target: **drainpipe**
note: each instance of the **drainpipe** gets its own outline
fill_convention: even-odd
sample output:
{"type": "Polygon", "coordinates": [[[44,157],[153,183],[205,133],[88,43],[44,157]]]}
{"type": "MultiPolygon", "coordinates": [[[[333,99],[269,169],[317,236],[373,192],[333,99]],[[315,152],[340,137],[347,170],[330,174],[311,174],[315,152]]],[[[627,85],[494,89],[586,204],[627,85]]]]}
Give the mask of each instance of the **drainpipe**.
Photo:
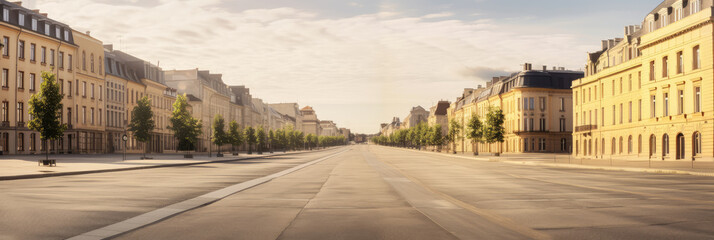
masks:
{"type": "MultiPolygon", "coordinates": [[[[16,50],[15,65],[15,71],[16,75],[15,80],[16,78],[16,84],[17,86],[18,70],[19,60],[19,56],[17,56],[17,52],[16,50]]],[[[17,143],[18,131],[19,127],[17,122],[18,116],[16,116],[15,133],[16,147],[15,145],[16,153],[17,155],[17,143]]],[[[17,108],[18,98],[17,87],[16,85],[15,93],[15,105],[17,108]]],[[[18,34],[16,38],[16,43],[19,42],[19,38],[22,33],[23,33],[23,31],[20,27],[18,34]]],[[[9,46],[5,46],[8,47],[8,55],[10,55],[10,51],[9,46]]]]}

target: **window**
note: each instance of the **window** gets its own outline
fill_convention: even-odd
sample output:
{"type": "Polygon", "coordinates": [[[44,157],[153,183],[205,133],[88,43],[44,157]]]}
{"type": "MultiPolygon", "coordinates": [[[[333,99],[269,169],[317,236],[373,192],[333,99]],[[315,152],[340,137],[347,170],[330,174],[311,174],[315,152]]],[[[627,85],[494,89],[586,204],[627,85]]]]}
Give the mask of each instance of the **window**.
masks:
{"type": "Polygon", "coordinates": [[[46,23],[45,24],[45,35],[49,36],[50,34],[50,25],[46,23]]]}
{"type": "Polygon", "coordinates": [[[101,84],[98,88],[99,96],[99,100],[102,100],[102,88],[101,84]]]}
{"type": "Polygon", "coordinates": [[[64,32],[64,39],[65,41],[69,41],[69,32],[70,31],[66,30],[64,32]]]}
{"type": "Polygon", "coordinates": [[[36,135],[35,133],[31,133],[30,135],[29,148],[28,146],[29,151],[35,151],[36,139],[36,135]]]}
{"type": "Polygon", "coordinates": [[[60,94],[64,94],[64,83],[63,79],[59,79],[58,81],[60,89],[60,94]]]}
{"type": "Polygon", "coordinates": [[[73,56],[70,54],[68,54],[68,70],[71,71],[72,71],[73,63],[73,56]]]}
{"type": "Polygon", "coordinates": [[[684,159],[685,157],[685,138],[683,134],[681,133],[679,133],[676,138],[676,154],[675,158],[678,160],[684,159]]]}
{"type": "Polygon", "coordinates": [[[678,90],[678,105],[677,114],[680,115],[684,113],[684,91],[682,90],[678,90]]]}
{"type": "Polygon", "coordinates": [[[560,132],[566,132],[566,120],[565,118],[561,118],[560,121],[560,132]]]}
{"type": "Polygon", "coordinates": [[[683,12],[681,7],[677,7],[679,8],[676,8],[674,12],[675,14],[675,16],[674,21],[678,21],[682,19],[682,12],[683,12]]]}
{"type": "Polygon", "coordinates": [[[623,144],[623,137],[620,137],[619,140],[619,154],[623,154],[624,149],[623,144]]]}
{"type": "Polygon", "coordinates": [[[91,54],[90,55],[90,69],[92,73],[94,73],[95,67],[94,61],[94,57],[93,53],[91,54]]]}
{"type": "Polygon", "coordinates": [[[652,61],[650,63],[650,81],[656,80],[655,79],[655,63],[656,62],[652,61]]]}
{"type": "Polygon", "coordinates": [[[31,42],[30,49],[30,61],[34,62],[35,60],[36,62],[36,44],[32,43],[31,42]]]}
{"type": "Polygon", "coordinates": [[[86,54],[83,50],[82,55],[82,70],[86,71],[86,54]]]}
{"type": "Polygon", "coordinates": [[[5,101],[3,101],[2,104],[2,114],[1,118],[3,122],[9,122],[9,102],[5,101]]]}
{"type": "Polygon", "coordinates": [[[628,138],[628,152],[626,153],[631,154],[633,153],[633,139],[631,135],[628,138]]]}
{"type": "Polygon", "coordinates": [[[57,25],[55,28],[55,37],[59,39],[61,39],[61,30],[57,25]]]}
{"type": "MultiPolygon", "coordinates": [[[[518,98],[516,103],[514,104],[517,106],[517,110],[519,111],[521,110],[520,106],[519,102],[520,104],[520,98],[518,98]]],[[[133,95],[133,90],[132,92],[132,97],[133,95]]],[[[133,100],[133,97],[132,98],[133,100]]]]}
{"type": "Polygon", "coordinates": [[[566,111],[565,110],[565,98],[560,98],[560,109],[558,109],[562,112],[566,111]]]}
{"type": "Polygon", "coordinates": [[[567,152],[568,150],[567,143],[567,139],[565,138],[561,138],[560,143],[561,152],[567,152]]]}
{"type": "Polygon", "coordinates": [[[656,116],[656,97],[655,95],[651,95],[650,97],[651,101],[651,110],[650,108],[651,114],[651,118],[655,118],[656,116]]]}
{"type": "Polygon", "coordinates": [[[620,78],[619,83],[619,93],[622,94],[623,92],[623,80],[624,79],[620,78]]]}
{"type": "Polygon", "coordinates": [[[664,157],[668,155],[669,153],[669,139],[667,134],[664,134],[662,140],[662,156],[664,157]]]}
{"type": "Polygon", "coordinates": [[[623,105],[621,102],[620,106],[619,117],[620,115],[619,122],[621,125],[623,122],[624,115],[623,112],[623,105]]]}
{"type": "Polygon", "coordinates": [[[628,107],[628,122],[631,123],[632,121],[632,101],[630,101],[628,107]]]}
{"type": "Polygon", "coordinates": [[[693,60],[692,58],[693,69],[698,69],[701,67],[700,48],[699,46],[695,46],[693,49],[693,60]]]}
{"type": "Polygon", "coordinates": [[[83,84],[82,93],[82,97],[85,97],[86,98],[87,89],[87,85],[86,81],[82,82],[83,84]]]}
{"type": "Polygon", "coordinates": [[[642,135],[638,135],[638,154],[641,154],[642,152],[642,135]]]}
{"type": "Polygon", "coordinates": [[[545,111],[546,107],[546,98],[544,97],[540,97],[539,100],[540,105],[540,109],[541,111],[545,111]]]}
{"type": "Polygon", "coordinates": [[[529,120],[529,126],[528,126],[530,131],[534,131],[534,120],[535,119],[531,118],[527,120],[529,120]]]}
{"type": "Polygon", "coordinates": [[[638,121],[641,121],[642,119],[642,100],[640,100],[642,99],[638,100],[638,121]]]}
{"type": "Polygon", "coordinates": [[[532,98],[529,98],[529,110],[533,110],[535,109],[534,106],[534,98],[530,97],[532,98]]]}
{"type": "Polygon", "coordinates": [[[46,47],[42,46],[44,47],[41,47],[41,63],[44,64],[46,63],[46,47]]]}
{"type": "Polygon", "coordinates": [[[628,80],[628,91],[632,91],[632,74],[630,74],[628,80]]]}
{"type": "Polygon", "coordinates": [[[55,64],[55,51],[56,50],[52,49],[50,51],[50,66],[54,66],[55,64]]]}
{"type": "Polygon", "coordinates": [[[18,58],[22,60],[23,59],[25,59],[25,50],[24,45],[25,47],[25,41],[21,40],[19,41],[18,42],[18,58]]]}
{"type": "Polygon", "coordinates": [[[86,124],[86,106],[82,106],[82,123],[85,124],[86,124]]]}
{"type": "Polygon", "coordinates": [[[701,139],[701,135],[699,132],[695,132],[693,135],[693,141],[692,139],[693,148],[692,152],[694,157],[701,155],[702,150],[701,139]]]}
{"type": "Polygon", "coordinates": [[[604,108],[603,106],[601,109],[601,122],[602,126],[605,126],[605,119],[604,121],[605,117],[604,108]]]}
{"type": "Polygon", "coordinates": [[[597,117],[598,113],[597,108],[594,112],[594,119],[593,117],[594,121],[594,126],[597,126],[598,122],[597,119],[599,118],[597,117]]]}
{"type": "Polygon", "coordinates": [[[656,139],[655,135],[651,135],[650,138],[649,146],[650,152],[649,156],[652,157],[653,157],[656,152],[656,139]]]}
{"type": "Polygon", "coordinates": [[[25,26],[25,15],[22,13],[18,13],[18,24],[21,26],[25,26]]]}
{"type": "Polygon", "coordinates": [[[16,115],[17,113],[16,120],[19,123],[24,123],[24,103],[22,102],[18,102],[17,105],[17,110],[16,115]]]}
{"type": "Polygon", "coordinates": [[[8,22],[9,22],[9,20],[10,14],[9,9],[5,8],[3,10],[3,21],[8,22]]]}
{"type": "Polygon", "coordinates": [[[612,96],[615,96],[615,80],[612,80],[612,96]]]}
{"type": "Polygon", "coordinates": [[[8,88],[9,83],[8,79],[9,75],[9,69],[2,69],[2,80],[1,78],[2,84],[2,88],[8,88]]]}
{"type": "Polygon", "coordinates": [[[33,18],[31,20],[31,27],[33,31],[37,31],[37,26],[38,28],[37,24],[37,22],[38,24],[37,19],[33,18]]]}
{"type": "Polygon", "coordinates": [[[684,61],[682,52],[680,51],[681,52],[677,52],[677,74],[680,74],[684,72],[684,70],[683,61],[684,61]]]}
{"type": "Polygon", "coordinates": [[[18,133],[17,146],[17,151],[24,151],[24,133],[18,133]]]}
{"type": "Polygon", "coordinates": [[[669,93],[664,93],[663,98],[664,96],[663,111],[663,116],[669,116],[669,107],[668,109],[669,104],[668,99],[669,101],[668,94],[669,93]]]}
{"type": "Polygon", "coordinates": [[[664,78],[668,77],[668,57],[664,56],[662,60],[662,77],[664,78]]]}
{"type": "Polygon", "coordinates": [[[3,45],[6,47],[3,47],[3,56],[9,56],[9,47],[10,49],[9,41],[9,37],[3,37],[3,45]]]}
{"type": "Polygon", "coordinates": [[[597,100],[598,99],[598,95],[597,86],[594,86],[594,97],[595,95],[594,99],[597,100]]]}
{"type": "Polygon", "coordinates": [[[605,138],[602,138],[601,141],[601,155],[604,155],[605,153],[605,140],[606,142],[605,138]]]}
{"type": "Polygon", "coordinates": [[[95,88],[94,83],[91,83],[90,86],[91,99],[94,99],[95,97],[95,90],[94,90],[95,88]]]}
{"type": "Polygon", "coordinates": [[[70,99],[72,95],[72,81],[68,81],[68,93],[67,95],[70,99]]]}
{"type": "Polygon", "coordinates": [[[611,143],[611,155],[614,155],[616,152],[616,138],[612,138],[611,143]]]}
{"type": "Polygon", "coordinates": [[[35,91],[35,83],[36,85],[35,79],[35,75],[34,73],[30,73],[29,77],[30,77],[29,85],[30,83],[29,90],[31,91],[35,91]]]}
{"type": "Polygon", "coordinates": [[[613,105],[612,108],[612,125],[616,125],[616,105],[613,105]]]}
{"type": "Polygon", "coordinates": [[[545,118],[541,118],[539,122],[540,124],[540,131],[546,131],[546,120],[545,118]]]}
{"type": "Polygon", "coordinates": [[[694,0],[690,3],[692,4],[690,8],[690,14],[698,13],[701,9],[701,0],[694,0]]]}
{"type": "Polygon", "coordinates": [[[58,59],[58,67],[61,69],[65,68],[64,67],[64,52],[59,52],[58,59]]]}
{"type": "Polygon", "coordinates": [[[24,72],[20,71],[19,70],[17,77],[17,88],[20,89],[24,89],[24,72]]]}
{"type": "Polygon", "coordinates": [[[91,125],[94,125],[95,123],[95,121],[94,108],[90,108],[90,118],[91,122],[90,120],[91,125]]]}
{"type": "Polygon", "coordinates": [[[701,112],[701,87],[695,87],[694,90],[695,91],[694,98],[694,111],[697,112],[701,112]]]}

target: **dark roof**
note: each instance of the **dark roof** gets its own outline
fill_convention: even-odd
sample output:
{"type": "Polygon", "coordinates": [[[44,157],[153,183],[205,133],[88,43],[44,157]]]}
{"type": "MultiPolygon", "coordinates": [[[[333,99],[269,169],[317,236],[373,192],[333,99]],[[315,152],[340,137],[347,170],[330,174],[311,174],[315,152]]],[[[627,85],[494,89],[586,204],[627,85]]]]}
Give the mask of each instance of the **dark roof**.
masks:
{"type": "Polygon", "coordinates": [[[200,101],[198,102],[202,101],[202,100],[195,96],[191,94],[187,94],[186,96],[187,96],[188,101],[200,101]]]}
{"type": "Polygon", "coordinates": [[[115,51],[111,51],[105,50],[105,55],[104,67],[106,75],[109,75],[121,78],[130,81],[141,84],[143,85],[136,73],[131,68],[127,67],[126,62],[115,54],[115,51]]]}
{"type": "Polygon", "coordinates": [[[434,112],[435,115],[445,115],[447,114],[447,110],[450,106],[450,103],[447,101],[440,101],[437,105],[437,107],[435,111],[434,112]]]}
{"type": "Polygon", "coordinates": [[[1,21],[26,30],[67,43],[74,45],[73,33],[71,28],[67,25],[49,18],[45,15],[23,7],[15,3],[4,0],[0,0],[0,8],[2,8],[0,20],[1,21]],[[5,18],[4,13],[5,8],[9,11],[8,21],[4,21],[5,18]],[[23,25],[20,25],[19,13],[24,14],[23,25]],[[37,22],[36,29],[32,30],[32,21],[34,18],[37,22]],[[57,34],[57,30],[59,30],[59,37],[57,34]],[[45,25],[49,25],[49,28],[46,28],[45,25]]]}
{"type": "Polygon", "coordinates": [[[497,82],[494,83],[480,94],[477,101],[481,101],[487,99],[488,97],[495,96],[508,92],[516,88],[536,88],[559,89],[571,89],[571,85],[573,80],[579,79],[584,77],[584,72],[579,71],[557,70],[547,70],[543,71],[539,70],[529,70],[512,74],[510,77],[502,78],[497,82]]]}
{"type": "Polygon", "coordinates": [[[658,14],[661,9],[670,7],[673,3],[677,2],[679,0],[666,0],[661,3],[654,9],[648,14],[658,14]]]}

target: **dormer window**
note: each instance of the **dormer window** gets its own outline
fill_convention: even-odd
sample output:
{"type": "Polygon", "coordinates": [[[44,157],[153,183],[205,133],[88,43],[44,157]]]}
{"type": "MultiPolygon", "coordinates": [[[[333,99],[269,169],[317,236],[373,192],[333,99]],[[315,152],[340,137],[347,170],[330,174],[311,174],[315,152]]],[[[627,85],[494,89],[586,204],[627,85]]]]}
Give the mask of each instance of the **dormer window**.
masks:
{"type": "Polygon", "coordinates": [[[25,15],[23,13],[19,13],[18,16],[18,23],[20,26],[24,26],[25,24],[25,15]]]}
{"type": "Polygon", "coordinates": [[[69,41],[69,32],[70,31],[66,30],[64,32],[64,39],[65,41],[69,41]]]}
{"type": "Polygon", "coordinates": [[[8,22],[9,22],[10,18],[10,13],[9,9],[3,9],[3,21],[8,22]]]}
{"type": "Polygon", "coordinates": [[[31,22],[32,26],[32,30],[35,31],[37,31],[37,23],[38,25],[37,19],[32,18],[31,22]]]}
{"type": "Polygon", "coordinates": [[[56,38],[61,39],[61,29],[58,27],[55,28],[56,38]]]}
{"type": "Polygon", "coordinates": [[[674,12],[675,12],[675,16],[674,20],[675,22],[681,20],[683,16],[683,9],[681,7],[677,7],[679,8],[676,8],[674,12]]]}
{"type": "Polygon", "coordinates": [[[655,27],[654,20],[649,20],[648,25],[648,32],[652,32],[655,31],[655,27]]]}
{"type": "Polygon", "coordinates": [[[47,23],[45,23],[45,35],[49,36],[50,34],[50,25],[47,23]]]}

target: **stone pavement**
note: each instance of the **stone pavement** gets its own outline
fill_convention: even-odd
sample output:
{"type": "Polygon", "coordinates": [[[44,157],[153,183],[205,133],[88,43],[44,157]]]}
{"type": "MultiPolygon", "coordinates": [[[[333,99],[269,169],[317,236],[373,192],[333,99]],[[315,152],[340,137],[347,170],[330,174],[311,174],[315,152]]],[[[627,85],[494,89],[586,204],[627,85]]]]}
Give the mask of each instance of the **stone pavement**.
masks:
{"type": "Polygon", "coordinates": [[[239,156],[234,156],[229,153],[224,153],[224,157],[215,157],[215,151],[210,158],[207,153],[194,153],[192,159],[184,158],[183,153],[147,154],[146,156],[154,159],[149,159],[141,160],[142,154],[126,154],[126,160],[123,159],[123,154],[72,154],[50,155],[49,159],[56,159],[57,166],[50,167],[46,166],[38,166],[38,160],[45,159],[45,155],[4,155],[0,156],[0,180],[6,180],[35,178],[66,175],[83,174],[101,172],[118,171],[151,168],[171,166],[191,165],[215,162],[231,161],[278,155],[301,153],[307,151],[266,153],[260,155],[255,152],[250,155],[242,151],[239,156]]]}

